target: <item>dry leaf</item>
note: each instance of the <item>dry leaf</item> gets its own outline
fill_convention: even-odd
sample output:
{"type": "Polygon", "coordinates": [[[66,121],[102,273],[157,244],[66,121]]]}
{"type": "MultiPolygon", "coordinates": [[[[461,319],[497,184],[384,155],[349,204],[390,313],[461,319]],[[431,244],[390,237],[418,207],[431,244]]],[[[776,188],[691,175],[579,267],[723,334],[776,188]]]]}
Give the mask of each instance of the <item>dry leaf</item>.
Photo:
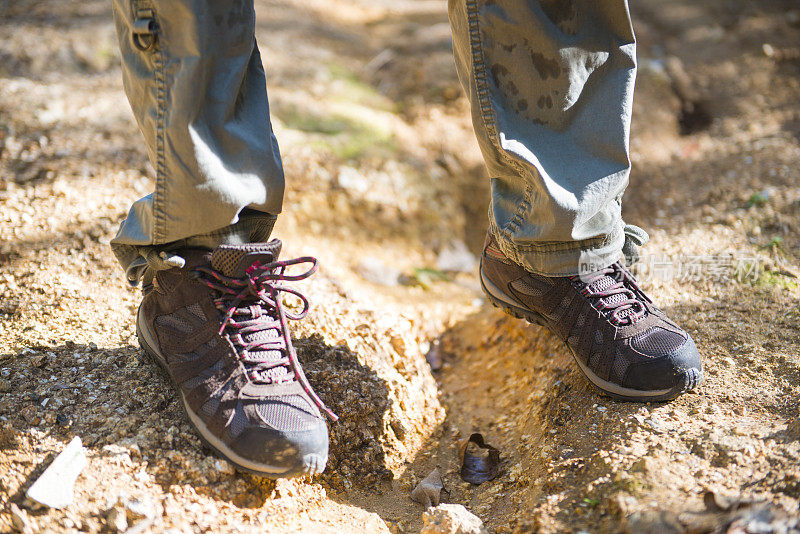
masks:
{"type": "Polygon", "coordinates": [[[437,467],[424,479],[420,481],[411,493],[412,500],[420,503],[427,507],[439,505],[441,491],[443,488],[442,478],[437,467]]]}
{"type": "Polygon", "coordinates": [[[481,433],[473,433],[467,438],[459,442],[459,456],[461,465],[460,476],[465,481],[477,485],[493,479],[498,475],[500,461],[499,450],[485,442],[481,433]]]}

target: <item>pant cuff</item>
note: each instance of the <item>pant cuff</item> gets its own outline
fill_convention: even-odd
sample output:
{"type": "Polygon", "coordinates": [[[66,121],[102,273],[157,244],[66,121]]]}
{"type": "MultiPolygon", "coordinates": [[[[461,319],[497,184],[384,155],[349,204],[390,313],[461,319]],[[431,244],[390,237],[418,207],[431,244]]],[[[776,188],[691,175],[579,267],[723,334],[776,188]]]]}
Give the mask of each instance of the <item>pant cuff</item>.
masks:
{"type": "Polygon", "coordinates": [[[117,259],[125,271],[128,282],[133,286],[137,286],[142,279],[149,264],[146,258],[153,255],[153,251],[157,255],[161,252],[173,252],[181,249],[192,248],[203,248],[211,250],[222,244],[233,245],[267,241],[273,229],[277,216],[272,214],[246,209],[239,215],[239,220],[233,224],[206,234],[198,235],[161,245],[133,245],[111,242],[112,249],[117,259]]]}
{"type": "Polygon", "coordinates": [[[622,222],[609,234],[581,241],[561,242],[533,242],[522,244],[515,242],[510,234],[499,229],[492,223],[489,229],[503,253],[508,259],[533,273],[543,276],[558,277],[590,274],[608,266],[621,259],[625,236],[622,222]]]}

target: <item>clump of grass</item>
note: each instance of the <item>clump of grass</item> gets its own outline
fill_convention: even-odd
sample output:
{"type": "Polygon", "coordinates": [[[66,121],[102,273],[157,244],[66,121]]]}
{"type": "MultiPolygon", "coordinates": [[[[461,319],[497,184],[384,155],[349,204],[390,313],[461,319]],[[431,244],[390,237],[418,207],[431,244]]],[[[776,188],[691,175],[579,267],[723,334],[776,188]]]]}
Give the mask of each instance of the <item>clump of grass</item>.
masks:
{"type": "Polygon", "coordinates": [[[376,110],[392,112],[397,112],[397,103],[382,94],[352,71],[340,64],[332,62],[326,64],[332,84],[330,98],[334,102],[348,102],[353,103],[376,110]]]}
{"type": "Polygon", "coordinates": [[[792,291],[798,289],[798,283],[797,279],[787,275],[784,271],[773,271],[765,270],[756,280],[754,286],[760,288],[771,288],[775,287],[786,290],[792,291]]]}
{"type": "Polygon", "coordinates": [[[312,145],[329,152],[345,160],[355,160],[370,155],[384,155],[396,152],[398,147],[392,132],[378,124],[368,122],[357,116],[350,116],[340,113],[322,114],[295,106],[284,106],[275,108],[274,113],[287,127],[315,135],[308,141],[312,145]]]}
{"type": "Polygon", "coordinates": [[[337,63],[331,62],[326,65],[327,71],[326,93],[323,111],[295,105],[274,106],[273,113],[289,128],[312,134],[308,140],[309,144],[345,160],[355,160],[370,156],[387,157],[397,152],[399,147],[394,135],[391,115],[396,112],[395,104],[352,71],[337,63]]]}
{"type": "Polygon", "coordinates": [[[762,191],[757,193],[753,193],[748,200],[747,204],[749,208],[755,206],[758,207],[762,207],[768,203],[769,199],[768,195],[762,191]]]}

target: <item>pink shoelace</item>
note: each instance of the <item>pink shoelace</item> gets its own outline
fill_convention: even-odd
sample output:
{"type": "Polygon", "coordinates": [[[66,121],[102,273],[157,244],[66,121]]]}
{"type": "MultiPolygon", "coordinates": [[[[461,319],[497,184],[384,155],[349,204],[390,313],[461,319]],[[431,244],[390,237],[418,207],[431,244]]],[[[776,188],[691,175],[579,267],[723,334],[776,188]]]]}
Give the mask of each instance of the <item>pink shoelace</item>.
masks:
{"type": "Polygon", "coordinates": [[[582,294],[586,297],[593,300],[596,309],[604,313],[615,326],[635,323],[647,314],[647,310],[643,302],[652,302],[641,289],[634,278],[624,266],[617,262],[606,268],[588,275],[570,277],[570,279],[578,285],[582,294]]]}
{"type": "Polygon", "coordinates": [[[214,304],[224,315],[219,332],[220,335],[226,335],[237,349],[237,356],[246,364],[249,380],[260,383],[277,383],[296,380],[322,412],[334,421],[338,420],[338,416],[324,404],[314,391],[303,372],[290,338],[287,320],[299,320],[305,317],[310,307],[308,299],[298,291],[277,283],[284,281],[298,281],[308,278],[318,270],[316,257],[302,257],[291,260],[277,261],[263,265],[257,262],[247,269],[246,276],[239,278],[228,277],[209,267],[197,267],[198,279],[220,295],[214,299],[214,304]],[[289,293],[298,298],[304,307],[296,313],[285,310],[279,293],[289,293]],[[286,274],[287,266],[310,264],[308,269],[298,274],[286,274]],[[263,353],[279,351],[282,357],[261,357],[263,353]],[[260,332],[276,331],[278,336],[258,336],[260,332]],[[281,368],[287,369],[289,373],[275,372],[281,368]]]}

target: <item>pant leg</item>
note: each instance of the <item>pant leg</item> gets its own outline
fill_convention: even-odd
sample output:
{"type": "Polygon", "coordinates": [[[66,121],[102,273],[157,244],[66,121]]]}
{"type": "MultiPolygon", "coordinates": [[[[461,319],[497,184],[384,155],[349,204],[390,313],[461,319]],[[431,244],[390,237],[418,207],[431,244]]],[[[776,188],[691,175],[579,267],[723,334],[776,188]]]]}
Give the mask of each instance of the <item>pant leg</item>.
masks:
{"type": "Polygon", "coordinates": [[[270,124],[265,75],[254,37],[255,19],[253,0],[113,0],[113,8],[120,44],[124,87],[156,171],[155,192],[135,202],[111,245],[132,283],[136,283],[144,271],[144,257],[156,250],[178,246],[207,246],[267,239],[283,202],[284,178],[278,146],[270,124]],[[133,44],[134,21],[150,14],[157,25],[157,39],[151,50],[142,51],[133,44]]]}
{"type": "Polygon", "coordinates": [[[626,0],[448,0],[458,76],[470,99],[474,128],[490,174],[491,186],[490,229],[505,255],[529,270],[544,275],[569,275],[605,267],[619,259],[625,237],[621,215],[621,198],[629,176],[628,140],[636,66],[634,37],[626,0]]]}

